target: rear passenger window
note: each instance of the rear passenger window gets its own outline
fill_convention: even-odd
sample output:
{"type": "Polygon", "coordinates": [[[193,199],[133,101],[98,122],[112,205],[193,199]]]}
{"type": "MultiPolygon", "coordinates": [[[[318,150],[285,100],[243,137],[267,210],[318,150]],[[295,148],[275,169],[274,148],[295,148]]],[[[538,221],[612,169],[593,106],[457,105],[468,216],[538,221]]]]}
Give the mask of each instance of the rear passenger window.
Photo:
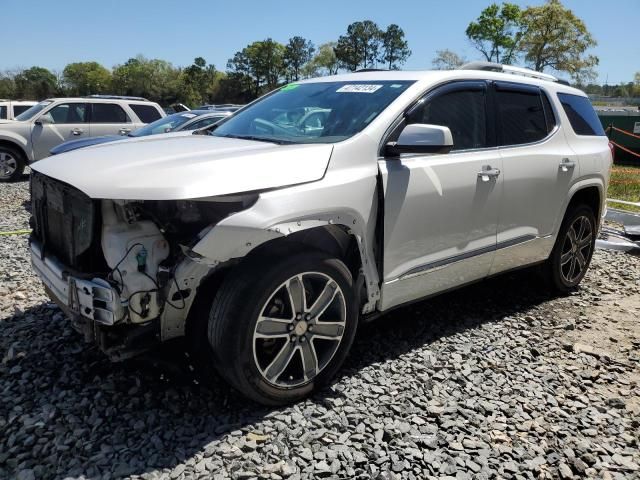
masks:
{"type": "Polygon", "coordinates": [[[523,90],[504,90],[498,89],[496,92],[500,145],[507,146],[532,143],[541,140],[547,136],[548,131],[541,98],[537,89],[529,91],[523,90]]]}
{"type": "Polygon", "coordinates": [[[91,123],[126,123],[131,122],[127,114],[118,104],[108,104],[94,103],[92,106],[92,110],[91,123]]]}
{"type": "Polygon", "coordinates": [[[577,135],[598,136],[604,136],[605,132],[588,98],[581,96],[563,93],[558,93],[558,97],[569,120],[574,131],[577,135]]]}
{"type": "Polygon", "coordinates": [[[30,108],[31,108],[31,105],[14,105],[13,108],[14,117],[19,115],[30,108]]]}
{"type": "Polygon", "coordinates": [[[8,110],[7,106],[0,106],[0,119],[7,119],[7,114],[8,110]]]}
{"type": "Polygon", "coordinates": [[[449,127],[451,131],[454,144],[453,150],[465,150],[487,147],[485,100],[486,96],[484,90],[457,90],[436,96],[428,101],[421,107],[411,112],[407,118],[407,124],[422,123],[449,127]]]}
{"type": "Polygon", "coordinates": [[[150,105],[133,104],[129,104],[129,106],[135,113],[143,123],[150,123],[162,117],[161,115],[155,107],[150,105]]]}

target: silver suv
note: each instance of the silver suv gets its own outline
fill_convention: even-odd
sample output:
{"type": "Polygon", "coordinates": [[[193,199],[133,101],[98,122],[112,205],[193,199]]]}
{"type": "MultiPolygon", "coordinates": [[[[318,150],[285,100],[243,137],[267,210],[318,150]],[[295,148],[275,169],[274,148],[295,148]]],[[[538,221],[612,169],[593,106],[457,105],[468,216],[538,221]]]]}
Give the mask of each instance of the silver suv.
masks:
{"type": "Polygon", "coordinates": [[[0,99],[0,120],[13,120],[17,116],[24,112],[37,103],[38,102],[33,101],[19,100],[12,100],[0,99]]]}
{"type": "Polygon", "coordinates": [[[139,97],[128,97],[95,95],[82,98],[58,98],[48,99],[36,104],[16,117],[14,121],[0,121],[0,181],[12,181],[20,178],[27,164],[47,157],[52,148],[67,140],[95,136],[114,134],[125,135],[137,128],[165,116],[164,112],[159,105],[139,97]]]}
{"type": "Polygon", "coordinates": [[[550,286],[566,293],[577,286],[587,271],[604,205],[612,154],[608,140],[585,94],[546,75],[499,65],[474,64],[462,70],[417,72],[364,72],[291,83],[265,96],[210,129],[133,139],[71,152],[35,163],[32,178],[33,232],[30,243],[33,265],[53,299],[67,312],[74,325],[113,359],[123,359],[159,342],[185,336],[196,358],[207,369],[215,368],[232,386],[259,402],[273,405],[298,400],[332,379],[348,353],[358,325],[396,307],[504,272],[537,264],[550,286]]]}

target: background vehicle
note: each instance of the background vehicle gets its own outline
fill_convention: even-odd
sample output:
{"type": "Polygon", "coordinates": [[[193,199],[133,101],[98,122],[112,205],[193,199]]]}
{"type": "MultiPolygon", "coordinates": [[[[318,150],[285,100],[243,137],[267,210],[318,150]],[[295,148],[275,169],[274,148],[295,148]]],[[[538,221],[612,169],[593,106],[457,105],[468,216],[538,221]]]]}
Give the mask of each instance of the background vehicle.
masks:
{"type": "Polygon", "coordinates": [[[125,97],[101,95],[95,95],[90,97],[72,98],[54,98],[45,100],[34,105],[16,117],[15,121],[0,122],[0,181],[11,181],[19,178],[27,164],[45,158],[53,147],[69,139],[110,134],[119,134],[124,135],[146,124],[165,116],[164,112],[159,105],[138,97],[125,97]]]}
{"type": "Polygon", "coordinates": [[[272,406],[297,400],[330,381],[349,352],[359,321],[371,319],[395,307],[518,268],[539,264],[549,286],[565,293],[579,285],[589,265],[603,209],[612,156],[610,144],[585,94],[539,72],[492,64],[474,64],[460,70],[419,72],[363,72],[308,80],[287,85],[233,115],[204,134],[147,137],[98,146],[86,152],[72,152],[37,163],[32,174],[33,235],[30,243],[32,263],[56,302],[68,312],[74,324],[115,360],[132,355],[156,343],[185,335],[196,358],[250,398],[272,406]],[[318,113],[313,128],[302,127],[298,121],[318,113]]]}
{"type": "Polygon", "coordinates": [[[231,104],[206,104],[197,108],[197,110],[217,110],[221,111],[234,112],[238,110],[245,105],[231,104]]]}
{"type": "Polygon", "coordinates": [[[17,116],[25,111],[38,102],[33,101],[17,100],[10,100],[0,99],[0,120],[13,120],[17,116]]]}
{"type": "MultiPolygon", "coordinates": [[[[221,112],[206,110],[192,110],[173,114],[155,121],[128,134],[127,137],[139,137],[172,132],[194,130],[206,127],[213,124],[230,115],[232,112],[221,112]]],[[[74,140],[70,140],[54,147],[50,152],[51,155],[56,155],[62,153],[89,146],[121,140],[123,139],[123,135],[108,135],[110,136],[91,137],[83,139],[74,140]]]]}

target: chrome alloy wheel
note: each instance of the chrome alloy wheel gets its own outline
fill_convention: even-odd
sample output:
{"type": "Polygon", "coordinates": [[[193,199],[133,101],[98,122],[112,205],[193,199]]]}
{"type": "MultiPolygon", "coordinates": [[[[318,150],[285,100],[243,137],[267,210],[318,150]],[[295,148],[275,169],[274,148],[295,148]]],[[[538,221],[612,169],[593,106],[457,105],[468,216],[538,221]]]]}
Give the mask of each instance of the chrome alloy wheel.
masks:
{"type": "Polygon", "coordinates": [[[15,172],[18,166],[17,159],[13,157],[13,155],[7,152],[0,152],[0,179],[9,179],[15,172]]]}
{"type": "Polygon", "coordinates": [[[260,314],[255,326],[253,337],[253,350],[255,363],[264,379],[274,386],[287,388],[299,386],[310,382],[327,366],[340,346],[345,331],[347,310],[345,296],[338,283],[326,274],[317,272],[306,272],[295,275],[280,285],[272,294],[260,310],[260,314]]]}
{"type": "Polygon", "coordinates": [[[593,236],[593,231],[591,223],[586,216],[579,216],[571,225],[566,234],[563,244],[560,260],[560,272],[563,280],[569,284],[575,283],[585,271],[591,253],[593,236]]]}

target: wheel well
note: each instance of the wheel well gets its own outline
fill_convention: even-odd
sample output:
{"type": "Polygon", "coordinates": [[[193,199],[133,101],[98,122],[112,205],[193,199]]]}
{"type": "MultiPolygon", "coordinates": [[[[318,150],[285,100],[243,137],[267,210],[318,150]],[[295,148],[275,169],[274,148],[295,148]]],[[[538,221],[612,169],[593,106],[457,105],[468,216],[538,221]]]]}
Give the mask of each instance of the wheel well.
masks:
{"type": "Polygon", "coordinates": [[[22,156],[24,161],[28,161],[28,158],[23,148],[18,144],[17,143],[6,140],[0,140],[0,147],[3,146],[5,147],[14,149],[18,151],[22,156]]]}
{"type": "Polygon", "coordinates": [[[591,186],[582,189],[574,193],[569,203],[567,210],[577,205],[585,204],[592,209],[596,218],[596,222],[600,222],[601,197],[599,189],[595,186],[591,186]]]}

